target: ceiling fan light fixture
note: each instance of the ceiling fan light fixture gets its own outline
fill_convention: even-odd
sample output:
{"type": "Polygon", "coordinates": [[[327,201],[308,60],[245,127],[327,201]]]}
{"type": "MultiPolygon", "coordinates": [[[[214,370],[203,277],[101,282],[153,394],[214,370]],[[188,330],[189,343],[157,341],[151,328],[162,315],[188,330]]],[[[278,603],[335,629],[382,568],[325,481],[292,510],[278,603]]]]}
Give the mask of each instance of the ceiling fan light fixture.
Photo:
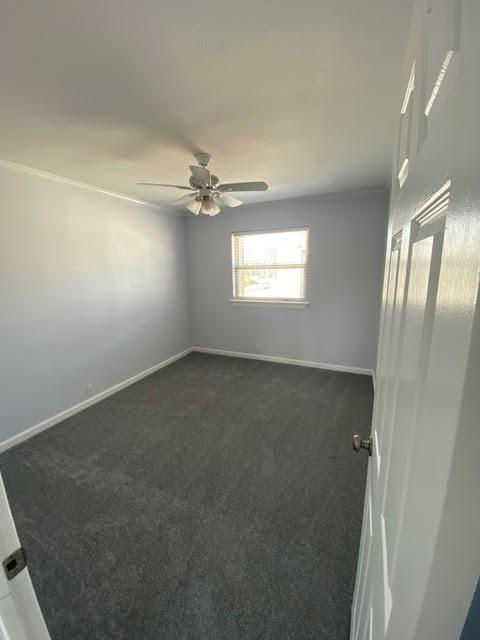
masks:
{"type": "Polygon", "coordinates": [[[222,210],[218,204],[214,199],[209,196],[205,196],[202,201],[201,212],[207,215],[214,216],[218,214],[222,210]]]}
{"type": "Polygon", "coordinates": [[[199,214],[201,209],[202,209],[202,203],[199,199],[195,198],[192,201],[185,205],[187,209],[191,211],[193,214],[197,215],[199,214]]]}

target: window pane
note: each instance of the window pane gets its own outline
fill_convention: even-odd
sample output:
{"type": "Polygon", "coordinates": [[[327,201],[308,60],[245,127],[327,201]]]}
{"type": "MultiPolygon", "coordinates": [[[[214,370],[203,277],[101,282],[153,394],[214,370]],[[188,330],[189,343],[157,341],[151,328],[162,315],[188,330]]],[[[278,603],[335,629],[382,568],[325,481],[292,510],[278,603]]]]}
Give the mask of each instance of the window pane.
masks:
{"type": "Polygon", "coordinates": [[[235,236],[235,250],[237,266],[266,264],[273,265],[281,264],[285,265],[292,264],[305,264],[307,251],[307,230],[294,230],[292,231],[268,233],[239,235],[235,236]]]}
{"type": "Polygon", "coordinates": [[[304,268],[283,268],[281,269],[241,269],[237,271],[237,288],[236,295],[239,297],[254,298],[304,299],[304,268]]]}

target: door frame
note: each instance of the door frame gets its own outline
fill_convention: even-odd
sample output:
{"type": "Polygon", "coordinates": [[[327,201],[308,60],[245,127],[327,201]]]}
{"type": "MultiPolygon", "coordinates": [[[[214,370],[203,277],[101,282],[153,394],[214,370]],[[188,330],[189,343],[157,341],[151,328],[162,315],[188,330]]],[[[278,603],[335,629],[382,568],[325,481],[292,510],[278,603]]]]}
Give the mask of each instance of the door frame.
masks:
{"type": "Polygon", "coordinates": [[[3,565],[4,560],[21,547],[2,478],[0,472],[0,557],[2,564],[0,568],[0,640],[51,640],[42,612],[40,608],[27,565],[18,573],[9,579],[3,565]]]}

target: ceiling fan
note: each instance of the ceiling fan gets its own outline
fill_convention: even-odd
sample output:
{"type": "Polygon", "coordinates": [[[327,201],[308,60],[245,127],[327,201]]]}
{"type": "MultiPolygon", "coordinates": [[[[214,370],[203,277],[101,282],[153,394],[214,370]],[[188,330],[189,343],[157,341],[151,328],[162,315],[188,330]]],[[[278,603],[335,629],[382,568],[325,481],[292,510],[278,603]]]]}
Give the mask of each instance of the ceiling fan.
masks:
{"type": "Polygon", "coordinates": [[[211,158],[209,153],[200,152],[195,154],[198,165],[190,165],[191,175],[189,181],[190,186],[173,185],[169,184],[140,182],[136,185],[162,187],[171,187],[191,192],[177,199],[173,204],[183,206],[196,215],[200,213],[212,216],[218,215],[223,207],[236,207],[242,204],[240,200],[228,194],[232,192],[253,191],[265,191],[269,188],[266,182],[220,183],[217,176],[211,173],[207,166],[211,158]]]}

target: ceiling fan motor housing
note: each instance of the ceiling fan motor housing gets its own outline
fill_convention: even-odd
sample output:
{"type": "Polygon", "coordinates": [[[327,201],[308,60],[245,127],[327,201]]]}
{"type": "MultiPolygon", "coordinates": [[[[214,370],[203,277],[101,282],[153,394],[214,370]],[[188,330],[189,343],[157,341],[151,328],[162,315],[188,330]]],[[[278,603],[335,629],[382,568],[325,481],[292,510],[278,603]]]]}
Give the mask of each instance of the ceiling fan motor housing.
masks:
{"type": "Polygon", "coordinates": [[[199,165],[205,167],[207,166],[211,158],[211,154],[204,152],[197,152],[199,153],[195,153],[195,157],[197,160],[199,165]]]}
{"type": "MultiPolygon", "coordinates": [[[[205,184],[201,184],[196,181],[195,180],[193,174],[189,179],[189,183],[193,188],[198,189],[199,189],[210,186],[205,184]]],[[[210,182],[211,186],[215,186],[219,183],[219,179],[216,175],[212,174],[210,174],[210,182]]]]}

